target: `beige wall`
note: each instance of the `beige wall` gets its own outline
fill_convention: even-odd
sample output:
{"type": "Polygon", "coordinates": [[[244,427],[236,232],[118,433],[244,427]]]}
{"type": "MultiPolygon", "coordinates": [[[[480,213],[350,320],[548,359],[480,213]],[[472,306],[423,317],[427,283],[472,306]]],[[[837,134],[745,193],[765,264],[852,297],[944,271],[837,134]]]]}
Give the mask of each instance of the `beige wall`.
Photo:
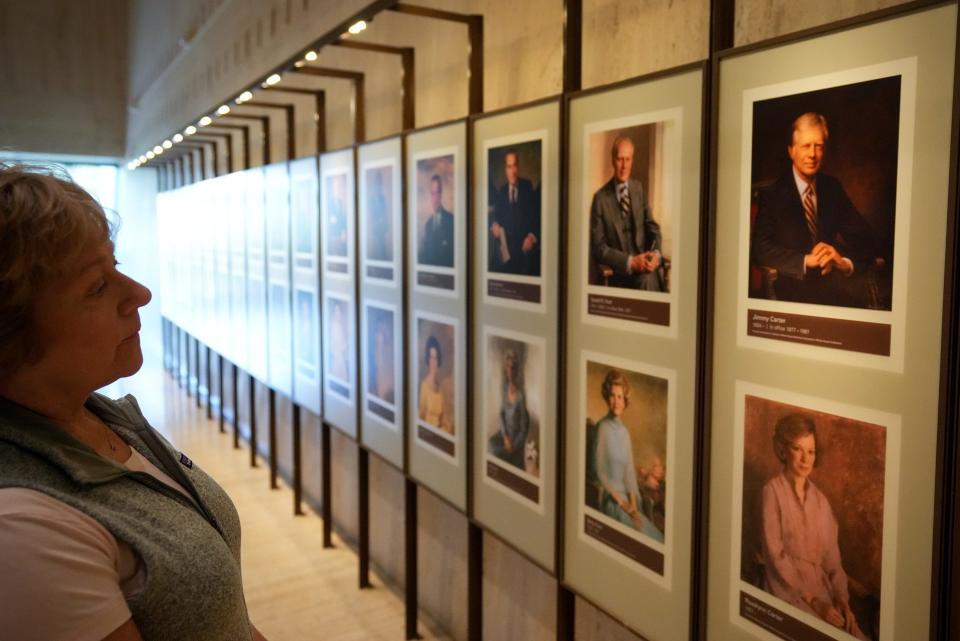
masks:
{"type": "Polygon", "coordinates": [[[51,154],[75,154],[105,156],[123,156],[126,87],[127,5],[126,0],[86,0],[82,3],[51,0],[25,0],[0,3],[0,80],[3,96],[0,100],[0,149],[51,154]]]}

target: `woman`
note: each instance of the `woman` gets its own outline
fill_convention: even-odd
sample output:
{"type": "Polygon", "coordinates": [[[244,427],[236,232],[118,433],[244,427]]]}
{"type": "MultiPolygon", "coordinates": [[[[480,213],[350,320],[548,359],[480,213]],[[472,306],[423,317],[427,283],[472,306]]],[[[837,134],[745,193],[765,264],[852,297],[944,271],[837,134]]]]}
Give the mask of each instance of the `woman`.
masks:
{"type": "Polygon", "coordinates": [[[419,393],[419,418],[432,426],[452,434],[452,423],[445,414],[444,400],[439,369],[442,364],[442,353],[438,339],[431,334],[427,339],[425,361],[427,372],[420,384],[419,393]]]}
{"type": "Polygon", "coordinates": [[[638,505],[639,491],[630,435],[622,421],[622,415],[629,403],[630,389],[626,377],[618,370],[610,369],[601,386],[601,393],[608,406],[608,414],[597,423],[596,465],[597,475],[604,491],[600,509],[608,516],[659,541],[663,541],[664,535],[641,512],[638,505]]]}
{"type": "Polygon", "coordinates": [[[762,554],[764,565],[765,590],[800,609],[810,613],[860,639],[867,639],[860,629],[848,602],[848,580],[842,565],[838,542],[838,526],[827,498],[808,477],[817,463],[817,442],[815,425],[809,417],[801,414],[790,414],[780,419],[776,425],[773,440],[774,451],[783,466],[782,472],[767,482],[762,491],[762,554]]]}
{"type": "Polygon", "coordinates": [[[490,438],[488,444],[490,453],[520,469],[524,469],[525,447],[530,425],[530,417],[526,405],[521,372],[521,365],[517,350],[508,347],[504,352],[501,406],[498,415],[498,429],[490,438]]]}
{"type": "Polygon", "coordinates": [[[170,639],[264,639],[249,622],[240,581],[239,519],[226,493],[187,458],[179,454],[148,425],[132,396],[113,402],[93,391],[137,371],[141,365],[139,309],[151,299],[150,291],[116,270],[109,225],[101,207],[84,191],[69,181],[17,167],[0,167],[0,550],[0,637],[21,640],[159,641],[170,639]]]}

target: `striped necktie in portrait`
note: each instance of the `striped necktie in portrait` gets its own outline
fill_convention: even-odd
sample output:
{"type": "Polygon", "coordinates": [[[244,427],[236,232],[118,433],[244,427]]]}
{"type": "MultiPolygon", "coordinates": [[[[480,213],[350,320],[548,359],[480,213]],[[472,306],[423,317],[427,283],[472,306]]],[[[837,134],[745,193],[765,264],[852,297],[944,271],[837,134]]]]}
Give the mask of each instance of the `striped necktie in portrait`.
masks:
{"type": "Polygon", "coordinates": [[[631,214],[631,202],[627,183],[622,183],[619,188],[619,201],[621,214],[625,223],[629,222],[631,214]]]}
{"type": "Polygon", "coordinates": [[[803,195],[802,199],[805,218],[808,230],[814,243],[818,242],[818,231],[816,205],[814,204],[815,191],[813,183],[809,183],[803,195]]]}

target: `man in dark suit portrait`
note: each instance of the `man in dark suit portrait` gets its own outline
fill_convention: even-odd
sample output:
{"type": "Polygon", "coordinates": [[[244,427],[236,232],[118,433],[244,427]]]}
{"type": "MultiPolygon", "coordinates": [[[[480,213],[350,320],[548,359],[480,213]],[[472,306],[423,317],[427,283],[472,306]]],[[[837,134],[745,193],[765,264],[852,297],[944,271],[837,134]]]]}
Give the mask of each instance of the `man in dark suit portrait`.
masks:
{"type": "Polygon", "coordinates": [[[779,300],[866,308],[870,303],[866,275],[877,254],[872,227],[855,208],[840,182],[835,177],[820,172],[829,136],[827,121],[823,115],[807,112],[793,122],[791,140],[787,150],[792,166],[760,198],[752,239],[752,264],[767,270],[776,269],[775,296],[779,300]]]}
{"type": "Polygon", "coordinates": [[[488,271],[533,276],[541,276],[540,261],[541,220],[539,195],[530,181],[520,176],[519,156],[517,151],[510,149],[504,156],[506,182],[494,193],[490,215],[490,229],[488,271]]]}
{"type": "Polygon", "coordinates": [[[442,204],[442,178],[435,173],[430,179],[430,202],[432,214],[426,223],[418,254],[418,260],[420,264],[444,267],[454,267],[454,218],[452,213],[444,208],[442,204]]]}
{"type": "Polygon", "coordinates": [[[610,274],[605,283],[610,286],[650,291],[666,291],[662,263],[660,226],[653,218],[647,204],[642,184],[631,176],[634,156],[634,144],[629,137],[620,134],[614,141],[610,152],[614,176],[594,194],[591,206],[590,235],[592,258],[597,268],[610,274]]]}

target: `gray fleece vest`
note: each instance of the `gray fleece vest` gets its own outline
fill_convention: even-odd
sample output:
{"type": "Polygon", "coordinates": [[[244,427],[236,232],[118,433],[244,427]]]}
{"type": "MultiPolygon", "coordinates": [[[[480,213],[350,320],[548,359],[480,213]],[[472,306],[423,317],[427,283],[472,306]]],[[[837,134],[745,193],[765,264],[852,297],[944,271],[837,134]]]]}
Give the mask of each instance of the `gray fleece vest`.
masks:
{"type": "Polygon", "coordinates": [[[242,590],[240,563],[240,523],[234,506],[222,489],[209,477],[150,428],[132,396],[113,401],[94,394],[86,404],[122,438],[157,467],[184,484],[199,504],[199,508],[178,492],[145,473],[133,472],[103,457],[53,425],[47,418],[0,398],[0,488],[17,487],[38,490],[89,515],[119,539],[128,543],[145,565],[146,583],[142,592],[127,600],[135,622],[144,641],[233,641],[250,639],[249,621],[242,590]]]}

